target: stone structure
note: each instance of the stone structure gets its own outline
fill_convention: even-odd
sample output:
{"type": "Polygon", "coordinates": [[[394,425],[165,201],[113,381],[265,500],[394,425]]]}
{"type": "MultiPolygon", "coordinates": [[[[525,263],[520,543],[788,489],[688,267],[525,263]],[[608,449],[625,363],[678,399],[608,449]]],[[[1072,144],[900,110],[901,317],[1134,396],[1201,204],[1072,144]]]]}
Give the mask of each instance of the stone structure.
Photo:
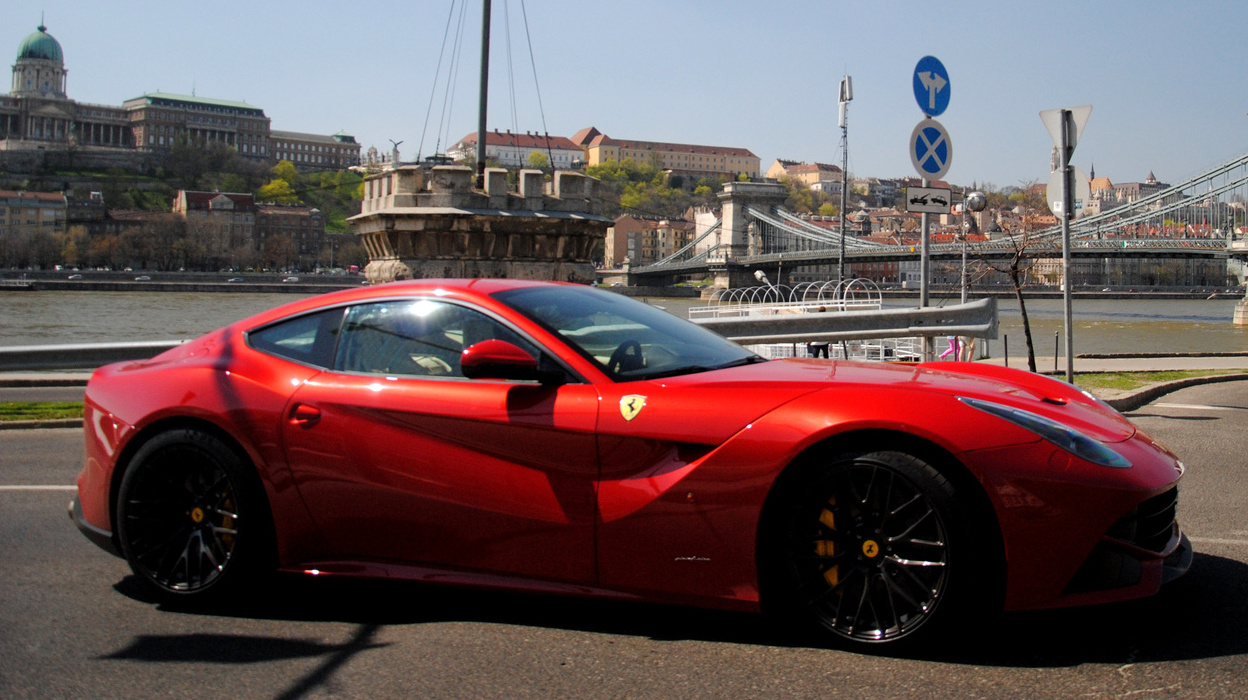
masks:
{"type": "Polygon", "coordinates": [[[485,191],[472,189],[473,169],[454,165],[404,165],[367,178],[360,214],[349,220],[371,257],[364,274],[372,284],[411,278],[452,277],[500,277],[593,283],[595,268],[591,257],[612,221],[599,215],[594,190],[597,180],[579,173],[558,171],[551,183],[545,183],[542,171],[520,170],[516,190],[509,190],[507,170],[491,168],[485,171],[485,191]]]}
{"type": "Polygon", "coordinates": [[[718,251],[710,262],[710,272],[714,279],[714,287],[731,288],[751,286],[757,283],[752,276],[752,272],[736,261],[741,257],[757,254],[757,224],[744,212],[747,205],[764,211],[783,204],[787,196],[784,186],[776,183],[728,182],[718,196],[722,204],[722,215],[718,251]]]}

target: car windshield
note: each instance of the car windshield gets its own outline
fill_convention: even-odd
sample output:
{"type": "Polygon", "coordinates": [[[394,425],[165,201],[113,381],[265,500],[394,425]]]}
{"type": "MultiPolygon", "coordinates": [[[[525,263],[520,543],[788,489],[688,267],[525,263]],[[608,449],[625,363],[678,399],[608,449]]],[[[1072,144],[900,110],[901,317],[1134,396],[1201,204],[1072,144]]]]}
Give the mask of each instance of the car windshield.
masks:
{"type": "Polygon", "coordinates": [[[601,368],[617,382],[699,372],[765,360],[725,338],[657,308],[621,295],[588,287],[571,286],[515,288],[493,296],[562,338],[569,346],[601,368]]]}

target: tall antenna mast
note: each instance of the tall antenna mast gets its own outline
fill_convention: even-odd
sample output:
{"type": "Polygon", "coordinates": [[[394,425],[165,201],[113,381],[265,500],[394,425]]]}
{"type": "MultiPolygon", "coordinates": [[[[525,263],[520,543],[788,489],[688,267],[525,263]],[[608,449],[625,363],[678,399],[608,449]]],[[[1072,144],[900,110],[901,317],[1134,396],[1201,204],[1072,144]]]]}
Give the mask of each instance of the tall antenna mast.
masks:
{"type": "Polygon", "coordinates": [[[840,247],[838,259],[838,283],[843,283],[845,279],[846,218],[848,162],[847,147],[847,119],[848,103],[853,100],[852,89],[852,78],[846,74],[840,83],[839,98],[839,113],[838,124],[841,130],[842,171],[840,225],[840,247]]]}

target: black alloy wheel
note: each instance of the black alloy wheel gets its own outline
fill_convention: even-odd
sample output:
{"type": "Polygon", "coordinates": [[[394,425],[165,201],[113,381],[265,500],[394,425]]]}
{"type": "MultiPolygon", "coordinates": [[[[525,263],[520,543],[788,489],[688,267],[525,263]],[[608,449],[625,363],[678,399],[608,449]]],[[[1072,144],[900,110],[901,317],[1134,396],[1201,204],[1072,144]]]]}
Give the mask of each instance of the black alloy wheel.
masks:
{"type": "Polygon", "coordinates": [[[139,449],[124,475],[120,489],[118,507],[118,532],[122,551],[135,574],[166,601],[203,601],[218,598],[222,592],[254,573],[263,560],[267,514],[262,495],[245,461],[218,437],[196,429],[179,429],[157,435],[139,449]]]}
{"type": "Polygon", "coordinates": [[[947,599],[956,592],[953,583],[964,589],[954,565],[960,562],[958,546],[966,546],[956,495],[949,481],[926,462],[905,453],[882,451],[847,457],[807,473],[790,493],[777,540],[776,583],[787,612],[847,642],[862,644],[897,642],[933,625],[933,618],[947,618],[956,603],[947,599]]]}

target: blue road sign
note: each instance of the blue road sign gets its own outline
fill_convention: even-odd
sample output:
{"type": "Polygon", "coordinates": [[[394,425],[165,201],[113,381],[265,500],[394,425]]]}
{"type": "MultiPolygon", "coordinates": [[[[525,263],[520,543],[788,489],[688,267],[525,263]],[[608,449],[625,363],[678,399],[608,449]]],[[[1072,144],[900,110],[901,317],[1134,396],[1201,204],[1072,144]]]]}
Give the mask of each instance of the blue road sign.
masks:
{"type": "Polygon", "coordinates": [[[916,100],[924,114],[934,117],[943,113],[947,108],[949,103],[951,90],[948,73],[942,63],[936,58],[932,56],[926,56],[919,60],[916,66],[913,78],[913,86],[916,100]]]}
{"type": "Polygon", "coordinates": [[[952,143],[947,131],[940,123],[932,119],[926,119],[919,122],[912,133],[909,146],[912,163],[920,176],[929,180],[941,179],[948,172],[952,158],[952,143]]]}

